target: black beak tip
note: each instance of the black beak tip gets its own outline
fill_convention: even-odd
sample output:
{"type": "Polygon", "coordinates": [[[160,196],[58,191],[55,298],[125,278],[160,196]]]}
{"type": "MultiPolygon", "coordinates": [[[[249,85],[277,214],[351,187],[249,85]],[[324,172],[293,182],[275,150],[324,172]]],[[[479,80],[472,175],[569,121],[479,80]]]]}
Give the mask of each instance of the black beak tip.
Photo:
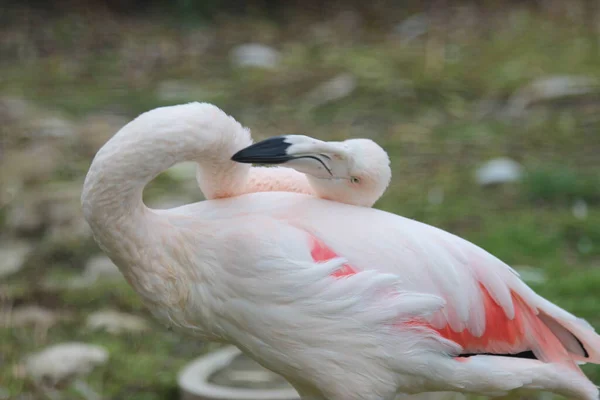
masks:
{"type": "Polygon", "coordinates": [[[232,161],[242,163],[280,164],[290,160],[294,157],[288,156],[286,150],[292,144],[285,142],[285,136],[276,136],[253,144],[235,153],[231,158],[232,161]]]}
{"type": "Polygon", "coordinates": [[[247,149],[242,149],[234,154],[231,158],[232,161],[243,163],[245,158],[244,155],[244,150],[246,150],[247,149]]]}

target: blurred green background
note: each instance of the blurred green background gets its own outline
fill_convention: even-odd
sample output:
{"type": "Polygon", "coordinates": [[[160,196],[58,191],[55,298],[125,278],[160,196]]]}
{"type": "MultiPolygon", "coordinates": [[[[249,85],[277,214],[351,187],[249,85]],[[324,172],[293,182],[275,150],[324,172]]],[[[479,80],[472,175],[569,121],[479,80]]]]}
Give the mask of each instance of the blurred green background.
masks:
{"type": "MultiPolygon", "coordinates": [[[[471,240],[516,268],[536,291],[600,328],[600,13],[598,1],[418,1],[250,2],[181,0],[173,2],[123,1],[3,2],[0,21],[0,399],[86,398],[85,391],[67,380],[44,390],[32,382],[24,357],[57,343],[76,341],[104,346],[110,358],[84,379],[88,388],[108,399],[177,399],[176,373],[183,365],[215,346],[184,338],[157,325],[126,283],[94,243],[78,208],[81,186],[93,155],[108,138],[137,114],[158,106],[194,101],[212,102],[252,130],[255,140],[281,134],[305,134],[323,139],[371,137],[390,153],[394,179],[377,207],[434,225],[471,240]]],[[[149,206],[167,207],[203,199],[195,183],[193,166],[183,164],[160,175],[144,193],[149,206]]],[[[592,380],[600,385],[600,367],[583,367],[592,380]]]]}

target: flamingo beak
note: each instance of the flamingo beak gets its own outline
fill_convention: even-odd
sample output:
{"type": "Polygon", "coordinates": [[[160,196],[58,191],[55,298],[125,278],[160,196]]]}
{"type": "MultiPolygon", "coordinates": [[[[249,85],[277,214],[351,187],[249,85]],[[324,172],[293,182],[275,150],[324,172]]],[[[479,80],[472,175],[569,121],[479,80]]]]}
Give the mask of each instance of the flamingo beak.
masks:
{"type": "Polygon", "coordinates": [[[286,137],[284,136],[278,136],[263,140],[247,147],[239,151],[232,156],[231,160],[236,162],[243,163],[270,164],[281,164],[293,160],[295,156],[288,155],[287,150],[292,144],[285,141],[286,137]]]}
{"type": "Polygon", "coordinates": [[[317,151],[319,149],[314,147],[324,143],[305,136],[293,135],[288,135],[269,138],[242,149],[232,156],[230,160],[241,163],[270,164],[270,165],[281,164],[285,167],[292,168],[303,173],[322,178],[328,178],[333,176],[331,168],[328,164],[331,162],[331,157],[317,151]]]}

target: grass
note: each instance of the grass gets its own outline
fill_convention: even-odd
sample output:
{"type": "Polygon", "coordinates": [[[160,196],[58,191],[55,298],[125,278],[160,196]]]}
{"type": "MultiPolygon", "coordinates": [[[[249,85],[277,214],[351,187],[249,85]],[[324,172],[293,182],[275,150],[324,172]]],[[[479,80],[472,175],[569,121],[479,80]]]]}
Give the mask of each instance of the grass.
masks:
{"type": "MultiPolygon", "coordinates": [[[[542,295],[600,327],[599,301],[600,267],[600,135],[599,102],[595,98],[536,106],[521,119],[502,118],[502,111],[513,93],[537,78],[556,74],[600,77],[600,56],[593,38],[580,22],[517,6],[494,12],[466,7],[476,17],[470,21],[450,12],[443,29],[436,29],[407,44],[389,34],[393,27],[365,21],[365,29],[351,36],[328,20],[333,35],[319,39],[309,27],[284,26],[259,18],[223,18],[211,25],[177,27],[154,20],[93,19],[75,15],[45,22],[44,27],[53,51],[43,55],[34,33],[19,43],[30,57],[0,63],[0,90],[2,94],[21,96],[43,107],[63,112],[76,121],[91,112],[106,111],[130,117],[157,106],[195,100],[213,102],[251,128],[256,138],[288,133],[303,133],[325,139],[372,137],[390,152],[394,175],[392,185],[376,207],[426,222],[467,238],[514,266],[529,265],[544,272],[548,281],[531,286],[542,295]],[[281,51],[281,63],[274,71],[244,70],[232,67],[226,53],[233,45],[254,39],[270,43],[281,51]],[[505,155],[522,163],[527,174],[520,184],[481,188],[474,183],[474,170],[487,159],[505,155]],[[341,73],[351,73],[358,84],[352,95],[313,109],[306,95],[316,86],[341,73]],[[192,34],[207,32],[217,40],[198,54],[189,53],[192,34]],[[588,207],[587,219],[577,219],[571,210],[576,201],[585,201],[588,207]],[[170,99],[158,95],[167,82],[183,82],[170,99]],[[440,205],[427,200],[431,189],[444,194],[440,205]]],[[[176,398],[175,374],[189,359],[206,351],[207,347],[154,324],[151,334],[114,336],[82,330],[86,314],[101,308],[112,307],[151,318],[128,285],[101,284],[85,290],[54,291],[42,288],[39,281],[72,277],[88,255],[99,250],[88,243],[70,242],[57,248],[41,234],[29,240],[43,244],[23,272],[2,283],[0,292],[11,305],[39,303],[74,313],[74,320],[57,324],[42,340],[26,328],[0,328],[0,387],[14,396],[35,391],[14,369],[24,354],[64,340],[78,340],[105,345],[111,354],[110,364],[93,372],[88,382],[107,398],[148,399],[176,398]]],[[[65,163],[55,175],[57,181],[77,182],[84,176],[90,156],[65,152],[65,163]]],[[[145,195],[150,197],[177,192],[182,183],[163,173],[145,195]]],[[[600,367],[584,366],[587,376],[600,385],[600,367]]],[[[26,27],[11,26],[13,32],[24,32],[26,27]]],[[[0,222],[6,223],[5,210],[0,210],[0,222]]],[[[79,398],[70,389],[65,398],[79,398]]]]}

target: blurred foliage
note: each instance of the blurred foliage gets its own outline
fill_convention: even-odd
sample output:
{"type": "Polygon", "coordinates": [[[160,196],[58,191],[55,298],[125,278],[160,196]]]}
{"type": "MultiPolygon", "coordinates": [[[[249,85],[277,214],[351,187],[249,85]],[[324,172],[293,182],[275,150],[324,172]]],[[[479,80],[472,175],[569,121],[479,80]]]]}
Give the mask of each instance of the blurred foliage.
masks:
{"type": "Polygon", "coordinates": [[[524,184],[528,195],[531,200],[538,200],[550,202],[559,202],[563,204],[568,204],[578,199],[582,199],[589,203],[596,204],[600,201],[600,181],[597,174],[578,174],[571,169],[558,166],[559,167],[548,167],[532,170],[527,177],[524,184]]]}

